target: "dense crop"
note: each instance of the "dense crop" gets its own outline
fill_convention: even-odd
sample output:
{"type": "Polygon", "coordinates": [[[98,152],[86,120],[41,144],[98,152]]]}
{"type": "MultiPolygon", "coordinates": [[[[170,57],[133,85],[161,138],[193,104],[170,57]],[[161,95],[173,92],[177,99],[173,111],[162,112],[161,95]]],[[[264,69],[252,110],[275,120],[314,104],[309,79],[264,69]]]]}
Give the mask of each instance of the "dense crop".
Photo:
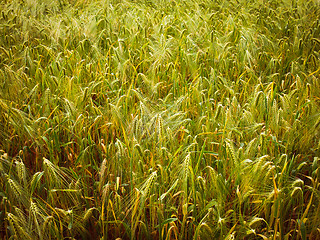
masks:
{"type": "Polygon", "coordinates": [[[226,0],[106,0],[102,1],[86,0],[5,0],[0,3],[0,225],[0,236],[4,239],[262,239],[319,239],[320,233],[320,30],[320,3],[316,0],[272,0],[268,1],[226,0]]]}

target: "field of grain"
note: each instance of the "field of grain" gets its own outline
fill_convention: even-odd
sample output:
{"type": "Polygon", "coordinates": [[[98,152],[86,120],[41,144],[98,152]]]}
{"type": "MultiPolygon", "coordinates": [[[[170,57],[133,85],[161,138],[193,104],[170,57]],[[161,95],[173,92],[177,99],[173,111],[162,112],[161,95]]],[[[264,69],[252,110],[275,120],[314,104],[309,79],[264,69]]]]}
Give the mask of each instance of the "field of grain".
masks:
{"type": "Polygon", "coordinates": [[[195,239],[320,239],[320,2],[316,0],[50,0],[3,0],[0,4],[0,238],[21,240],[78,239],[195,239]]]}

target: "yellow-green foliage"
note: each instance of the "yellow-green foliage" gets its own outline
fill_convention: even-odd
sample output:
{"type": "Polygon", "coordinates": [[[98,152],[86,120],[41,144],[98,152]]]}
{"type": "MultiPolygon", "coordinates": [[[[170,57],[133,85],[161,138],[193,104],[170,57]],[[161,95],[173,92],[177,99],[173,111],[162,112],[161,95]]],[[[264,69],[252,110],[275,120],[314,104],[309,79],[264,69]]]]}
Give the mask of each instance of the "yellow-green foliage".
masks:
{"type": "Polygon", "coordinates": [[[320,236],[320,163],[319,159],[320,151],[320,3],[316,0],[131,0],[23,0],[3,0],[0,5],[0,238],[5,239],[265,239],[315,239],[320,236]]]}

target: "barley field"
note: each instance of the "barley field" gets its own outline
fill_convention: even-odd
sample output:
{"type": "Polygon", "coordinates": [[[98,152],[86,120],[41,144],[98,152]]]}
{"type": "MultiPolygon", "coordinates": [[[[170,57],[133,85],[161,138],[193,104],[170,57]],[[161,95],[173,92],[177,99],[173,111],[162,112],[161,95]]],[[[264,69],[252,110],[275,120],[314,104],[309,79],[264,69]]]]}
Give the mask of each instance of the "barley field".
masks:
{"type": "Polygon", "coordinates": [[[320,2],[316,0],[77,0],[1,0],[0,8],[0,238],[13,240],[86,239],[162,239],[205,239],[320,239],[320,2]]]}

